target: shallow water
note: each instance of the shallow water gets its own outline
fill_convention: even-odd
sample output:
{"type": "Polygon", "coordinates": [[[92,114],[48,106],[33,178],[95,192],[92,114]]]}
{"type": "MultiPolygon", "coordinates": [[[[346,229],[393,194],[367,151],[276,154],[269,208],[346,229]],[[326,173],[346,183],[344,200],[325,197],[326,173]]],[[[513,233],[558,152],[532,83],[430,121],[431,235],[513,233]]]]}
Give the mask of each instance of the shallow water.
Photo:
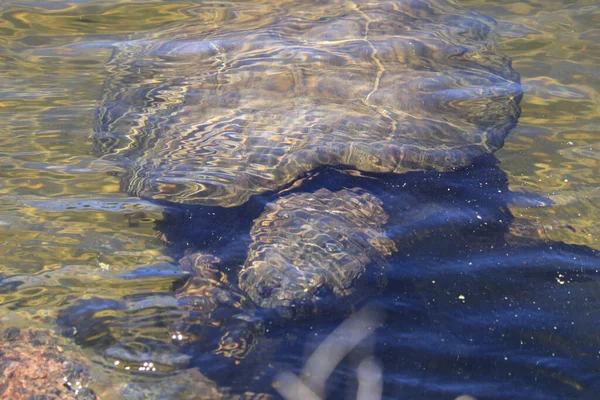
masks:
{"type": "MultiPolygon", "coordinates": [[[[521,118],[496,156],[501,163],[488,162],[456,173],[414,172],[396,176],[359,177],[324,168],[292,192],[360,186],[379,196],[391,217],[385,230],[401,247],[392,260],[386,291],[374,299],[387,320],[361,351],[374,353],[384,369],[384,398],[449,399],[465,393],[484,399],[593,399],[600,388],[599,281],[600,150],[599,117],[600,6],[594,1],[528,1],[500,2],[473,0],[460,3],[493,18],[500,51],[511,57],[524,89],[521,118]]],[[[208,12],[193,2],[121,2],[5,1],[0,6],[0,177],[0,320],[4,326],[34,325],[56,329],[56,314],[82,299],[148,298],[148,293],[166,293],[179,278],[174,263],[186,248],[211,249],[229,269],[243,262],[251,223],[268,199],[258,199],[237,215],[207,215],[203,209],[163,206],[123,194],[113,165],[91,154],[94,119],[113,45],[159,29],[176,31],[196,21],[218,24],[226,12],[208,12]]],[[[240,393],[247,389],[270,392],[274,370],[299,371],[307,356],[341,320],[321,319],[293,325],[271,327],[250,363],[239,367],[204,358],[201,349],[186,349],[201,372],[240,393]]],[[[154,391],[155,378],[105,366],[99,344],[91,340],[80,352],[96,363],[99,394],[112,382],[133,382],[154,391]]],[[[356,359],[348,358],[331,377],[332,399],[351,395],[356,359]]],[[[257,2],[254,17],[272,12],[267,2],[257,2]]]]}

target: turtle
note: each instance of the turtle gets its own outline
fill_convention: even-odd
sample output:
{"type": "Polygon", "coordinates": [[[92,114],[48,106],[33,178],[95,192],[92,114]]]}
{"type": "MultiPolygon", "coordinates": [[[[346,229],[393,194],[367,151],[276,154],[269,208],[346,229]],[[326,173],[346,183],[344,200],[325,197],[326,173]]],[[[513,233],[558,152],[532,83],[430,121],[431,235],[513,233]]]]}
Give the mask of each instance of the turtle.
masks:
{"type": "MultiPolygon", "coordinates": [[[[182,287],[175,284],[171,294],[103,303],[96,314],[93,302],[80,303],[81,313],[65,313],[64,326],[91,326],[100,322],[117,333],[101,346],[116,349],[106,354],[149,354],[136,349],[192,346],[215,334],[218,344],[203,347],[208,355],[227,348],[226,358],[247,358],[265,319],[284,321],[310,318],[352,308],[360,300],[384,285],[388,259],[399,247],[384,231],[388,216],[379,197],[360,186],[333,187],[332,181],[312,190],[305,183],[322,170],[340,170],[348,175],[387,181],[416,172],[447,172],[470,167],[499,149],[519,118],[522,92],[510,59],[496,51],[491,30],[492,20],[445,0],[335,1],[294,2],[274,1],[266,14],[249,2],[231,3],[223,11],[208,4],[199,6],[198,20],[116,44],[107,66],[107,77],[95,119],[92,153],[114,164],[123,191],[174,209],[218,215],[208,221],[218,227],[241,215],[253,221],[245,260],[223,275],[207,245],[181,261],[177,268],[194,269],[182,287]],[[148,325],[143,324],[152,307],[160,311],[148,325]],[[130,345],[122,340],[129,330],[137,332],[130,345]],[[158,325],[161,339],[145,341],[158,325]],[[247,205],[257,205],[246,217],[247,205]]],[[[413,218],[425,218],[432,213],[421,209],[413,218]]],[[[94,337],[79,329],[82,341],[94,337]]]]}

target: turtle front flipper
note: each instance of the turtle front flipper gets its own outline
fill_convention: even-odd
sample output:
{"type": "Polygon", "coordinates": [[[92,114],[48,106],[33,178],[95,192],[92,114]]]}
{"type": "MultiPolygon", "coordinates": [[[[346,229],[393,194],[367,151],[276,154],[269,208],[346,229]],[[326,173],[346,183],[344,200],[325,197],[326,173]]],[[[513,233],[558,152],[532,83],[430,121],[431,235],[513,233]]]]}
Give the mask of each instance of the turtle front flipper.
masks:
{"type": "MultiPolygon", "coordinates": [[[[201,253],[194,253],[183,258],[177,268],[182,276],[190,276],[181,287],[181,278],[173,281],[174,291],[165,293],[143,293],[126,296],[119,300],[96,298],[79,300],[61,312],[58,321],[65,334],[74,338],[79,345],[92,348],[103,357],[105,363],[115,368],[140,373],[151,373],[168,372],[198,364],[198,357],[210,368],[221,369],[232,363],[227,358],[238,360],[245,357],[254,346],[255,338],[262,328],[253,314],[253,305],[241,294],[230,288],[224,275],[220,271],[217,265],[219,261],[216,257],[201,253]]],[[[153,269],[140,268],[141,273],[128,273],[126,279],[151,279],[153,269]]]]}
{"type": "Polygon", "coordinates": [[[72,305],[59,313],[57,322],[65,335],[73,338],[76,343],[84,347],[93,349],[96,354],[100,355],[105,365],[131,372],[139,372],[168,373],[178,369],[186,368],[190,362],[190,357],[178,351],[178,347],[171,342],[167,327],[176,322],[178,315],[176,298],[167,294],[156,295],[148,294],[126,296],[119,301],[97,297],[77,301],[72,305]]]}
{"type": "Polygon", "coordinates": [[[359,300],[381,287],[385,279],[386,258],[395,251],[395,244],[386,237],[382,228],[388,217],[378,199],[370,193],[355,189],[332,192],[325,188],[312,193],[293,194],[268,205],[265,211],[255,222],[251,232],[253,241],[250,246],[247,260],[239,274],[239,287],[260,307],[276,310],[279,315],[287,319],[348,310],[359,300]]]}

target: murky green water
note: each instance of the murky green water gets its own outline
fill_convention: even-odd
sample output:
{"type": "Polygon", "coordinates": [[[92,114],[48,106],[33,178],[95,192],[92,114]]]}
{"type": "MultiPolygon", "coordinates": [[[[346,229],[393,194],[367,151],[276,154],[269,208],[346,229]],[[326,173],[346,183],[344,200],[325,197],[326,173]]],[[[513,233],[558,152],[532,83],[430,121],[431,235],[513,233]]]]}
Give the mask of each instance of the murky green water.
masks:
{"type": "MultiPolygon", "coordinates": [[[[142,266],[171,260],[153,222],[162,219],[162,208],[122,193],[114,165],[91,154],[94,117],[106,75],[105,66],[111,55],[111,44],[140,37],[155,30],[176,31],[196,22],[215,26],[227,19],[227,6],[216,1],[212,7],[191,2],[127,1],[7,1],[0,3],[0,244],[0,278],[18,277],[20,284],[12,290],[0,290],[0,321],[7,326],[36,325],[53,328],[57,311],[79,299],[106,296],[114,298],[148,292],[149,286],[132,281],[126,283],[114,277],[142,266]]],[[[600,248],[600,58],[600,5],[595,1],[500,1],[464,0],[461,4],[494,18],[501,51],[513,59],[513,68],[520,74],[524,93],[521,118],[497,156],[509,179],[509,189],[547,197],[555,201],[551,207],[510,207],[515,219],[510,229],[518,237],[600,248]]],[[[267,16],[274,11],[269,1],[256,1],[254,12],[236,16],[239,22],[267,16]]],[[[168,282],[160,282],[150,290],[168,290],[168,282]]],[[[598,294],[594,286],[587,294],[598,294]]]]}

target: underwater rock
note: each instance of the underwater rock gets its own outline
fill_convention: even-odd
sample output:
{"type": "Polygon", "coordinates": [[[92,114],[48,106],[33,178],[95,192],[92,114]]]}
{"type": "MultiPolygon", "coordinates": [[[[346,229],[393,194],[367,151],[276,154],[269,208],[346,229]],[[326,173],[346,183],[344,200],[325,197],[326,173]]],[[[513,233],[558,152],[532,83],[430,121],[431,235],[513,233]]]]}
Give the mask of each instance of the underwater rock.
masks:
{"type": "Polygon", "coordinates": [[[50,400],[97,400],[94,391],[87,386],[87,382],[90,378],[87,370],[81,364],[65,355],[63,347],[65,343],[64,338],[55,336],[51,331],[33,328],[29,329],[9,328],[0,331],[0,398],[15,400],[45,399],[50,400]]]}

